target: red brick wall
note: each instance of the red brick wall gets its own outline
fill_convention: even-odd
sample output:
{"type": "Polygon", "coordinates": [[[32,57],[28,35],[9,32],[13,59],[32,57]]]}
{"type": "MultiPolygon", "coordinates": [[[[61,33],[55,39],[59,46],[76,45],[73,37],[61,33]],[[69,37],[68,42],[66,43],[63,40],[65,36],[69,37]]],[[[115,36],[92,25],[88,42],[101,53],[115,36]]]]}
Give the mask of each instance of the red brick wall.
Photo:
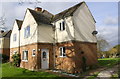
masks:
{"type": "MultiPolygon", "coordinates": [[[[22,59],[22,55],[24,50],[28,50],[28,61],[26,62],[22,60],[21,59],[21,61],[20,67],[31,70],[36,70],[41,69],[41,49],[49,49],[49,65],[50,69],[53,68],[54,64],[53,66],[53,48],[52,44],[46,43],[47,44],[41,43],[33,43],[35,44],[24,45],[26,46],[21,46],[20,49],[21,58],[22,59]],[[34,58],[32,55],[32,50],[35,49],[36,50],[36,54],[34,58]],[[40,52],[39,50],[40,48],[40,52]]],[[[12,47],[11,52],[18,51],[19,51],[19,48],[13,48],[12,47]]],[[[11,62],[12,61],[12,57],[11,59],[12,55],[10,58],[11,62]]]]}
{"type": "Polygon", "coordinates": [[[63,70],[67,72],[73,73],[75,71],[79,71],[79,73],[82,69],[81,70],[82,66],[82,57],[83,55],[86,59],[87,65],[93,65],[97,63],[97,45],[94,43],[90,43],[76,42],[65,42],[67,43],[56,44],[56,68],[59,69],[63,70]],[[62,46],[66,47],[66,56],[68,57],[58,57],[60,56],[59,47],[60,47],[62,46]],[[85,54],[81,54],[82,50],[84,53],[85,54]]]}
{"type": "MultiPolygon", "coordinates": [[[[28,62],[22,61],[21,62],[21,63],[20,67],[25,68],[31,70],[36,70],[41,69],[41,49],[49,49],[49,65],[50,69],[53,69],[54,67],[54,50],[55,48],[55,68],[58,69],[64,70],[64,71],[72,73],[76,71],[79,71],[80,73],[82,66],[82,56],[86,57],[87,66],[88,65],[95,65],[97,62],[97,44],[95,43],[87,43],[75,41],[71,42],[59,43],[55,45],[54,44],[54,48],[53,48],[53,44],[45,43],[38,43],[27,45],[20,47],[20,51],[21,57],[22,60],[22,54],[23,50],[28,50],[28,62]],[[64,47],[62,46],[66,47],[66,56],[68,57],[58,57],[60,56],[59,47],[64,47]],[[36,55],[34,58],[32,55],[32,50],[35,49],[36,51],[36,55]],[[84,54],[81,54],[81,52],[84,52],[84,54]]],[[[11,49],[11,52],[16,51],[18,51],[18,48],[15,48],[11,49]]]]}
{"type": "Polygon", "coordinates": [[[28,52],[28,61],[27,62],[22,60],[21,61],[20,67],[31,70],[37,70],[38,69],[37,58],[38,52],[37,48],[37,44],[31,44],[29,45],[21,46],[20,48],[21,60],[22,58],[24,49],[25,50],[29,51],[28,52]],[[37,50],[36,51],[36,54],[33,58],[32,53],[33,49],[37,50]]]}

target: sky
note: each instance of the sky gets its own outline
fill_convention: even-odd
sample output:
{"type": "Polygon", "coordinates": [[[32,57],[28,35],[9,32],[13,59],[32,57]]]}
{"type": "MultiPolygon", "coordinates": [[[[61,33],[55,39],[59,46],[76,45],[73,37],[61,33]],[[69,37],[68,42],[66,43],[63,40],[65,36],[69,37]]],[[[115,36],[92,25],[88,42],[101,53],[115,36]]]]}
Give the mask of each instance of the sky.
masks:
{"type": "MultiPolygon", "coordinates": [[[[108,41],[111,46],[114,46],[118,44],[118,3],[116,2],[86,2],[92,14],[96,21],[96,28],[98,32],[98,36],[99,35],[103,37],[108,41]]],[[[17,19],[23,20],[25,13],[26,9],[29,8],[33,9],[37,6],[38,7],[43,7],[41,8],[45,9],[54,14],[56,14],[80,2],[42,2],[37,4],[35,3],[30,3],[32,4],[28,3],[20,4],[17,2],[2,2],[1,4],[0,2],[1,7],[0,10],[1,14],[0,12],[0,17],[3,16],[6,18],[6,20],[5,18],[6,23],[5,25],[7,29],[12,29],[13,24],[16,18],[17,19]]],[[[4,27],[5,26],[0,26],[0,27],[4,27]]]]}

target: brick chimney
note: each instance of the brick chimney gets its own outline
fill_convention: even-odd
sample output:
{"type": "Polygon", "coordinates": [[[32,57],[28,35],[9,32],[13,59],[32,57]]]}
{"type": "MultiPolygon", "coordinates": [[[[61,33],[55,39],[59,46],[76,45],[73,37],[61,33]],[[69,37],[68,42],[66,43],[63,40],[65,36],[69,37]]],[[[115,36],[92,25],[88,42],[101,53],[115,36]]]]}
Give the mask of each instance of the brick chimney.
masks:
{"type": "Polygon", "coordinates": [[[4,30],[0,30],[0,34],[4,33],[4,30]]]}
{"type": "Polygon", "coordinates": [[[42,8],[38,7],[37,7],[33,10],[37,11],[42,12],[42,8]]]}

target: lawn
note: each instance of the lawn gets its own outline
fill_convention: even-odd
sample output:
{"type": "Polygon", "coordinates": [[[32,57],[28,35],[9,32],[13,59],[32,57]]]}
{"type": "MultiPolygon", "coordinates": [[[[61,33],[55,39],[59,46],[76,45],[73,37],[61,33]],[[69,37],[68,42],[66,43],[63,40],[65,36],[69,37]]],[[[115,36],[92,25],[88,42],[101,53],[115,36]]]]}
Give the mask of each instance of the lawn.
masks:
{"type": "Polygon", "coordinates": [[[6,64],[2,64],[2,77],[59,77],[57,75],[51,74],[47,72],[40,71],[38,72],[30,71],[26,69],[15,67],[12,66],[8,63],[4,63],[6,64]]]}
{"type": "Polygon", "coordinates": [[[98,62],[99,66],[111,68],[109,67],[112,67],[117,64],[120,63],[120,58],[104,58],[102,59],[98,59],[98,62]]]}
{"type": "MultiPolygon", "coordinates": [[[[46,72],[40,71],[39,72],[35,71],[36,72],[32,71],[29,71],[29,70],[17,67],[14,67],[9,64],[10,63],[5,63],[3,64],[2,65],[2,77],[10,77],[8,78],[12,77],[12,78],[13,79],[13,77],[16,77],[17,77],[17,78],[18,79],[18,78],[19,77],[23,79],[23,78],[27,77],[25,78],[31,79],[29,78],[33,79],[41,77],[45,78],[43,77],[49,77],[53,78],[54,77],[56,79],[58,76],[60,79],[60,76],[46,72]]],[[[98,62],[99,66],[111,68],[109,67],[112,67],[117,64],[118,64],[119,61],[120,63],[120,58],[104,58],[102,59],[98,59],[98,62]]]]}

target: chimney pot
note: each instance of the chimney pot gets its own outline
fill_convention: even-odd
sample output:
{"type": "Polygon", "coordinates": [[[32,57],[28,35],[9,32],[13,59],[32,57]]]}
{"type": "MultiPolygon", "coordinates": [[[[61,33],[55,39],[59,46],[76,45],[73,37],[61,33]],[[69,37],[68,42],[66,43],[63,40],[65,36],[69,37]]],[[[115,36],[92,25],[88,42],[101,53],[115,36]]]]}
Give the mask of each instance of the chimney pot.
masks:
{"type": "Polygon", "coordinates": [[[0,33],[3,33],[4,31],[5,30],[0,30],[0,33]]]}
{"type": "Polygon", "coordinates": [[[33,10],[37,11],[42,12],[42,8],[38,7],[37,7],[33,10]]]}

